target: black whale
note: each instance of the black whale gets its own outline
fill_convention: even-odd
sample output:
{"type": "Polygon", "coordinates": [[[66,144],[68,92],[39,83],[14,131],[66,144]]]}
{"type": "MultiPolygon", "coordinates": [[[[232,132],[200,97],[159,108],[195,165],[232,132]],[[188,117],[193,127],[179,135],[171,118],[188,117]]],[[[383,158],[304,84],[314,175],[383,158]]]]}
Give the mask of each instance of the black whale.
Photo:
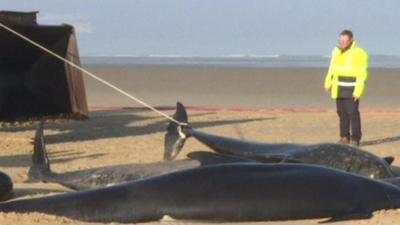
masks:
{"type": "MultiPolygon", "coordinates": [[[[171,122],[167,128],[167,133],[165,137],[165,149],[164,160],[171,160],[175,158],[181,150],[187,137],[192,137],[219,153],[238,156],[256,160],[263,162],[293,162],[321,165],[377,179],[392,177],[393,175],[390,165],[394,159],[393,157],[380,158],[368,152],[352,146],[328,143],[312,145],[290,144],[275,144],[251,142],[209,134],[202,132],[185,125],[181,126],[171,122]]],[[[188,123],[188,119],[186,111],[183,105],[178,102],[176,112],[174,118],[179,121],[184,123],[188,123]]]]}
{"type": "Polygon", "coordinates": [[[319,166],[299,164],[276,164],[240,163],[209,166],[186,170],[105,188],[31,199],[18,200],[0,204],[0,212],[16,212],[20,213],[37,212],[66,217],[79,220],[97,222],[140,222],[158,220],[166,215],[175,219],[221,221],[249,221],[282,220],[319,218],[329,218],[333,221],[346,219],[367,218],[376,210],[398,208],[400,204],[400,191],[397,187],[387,183],[340,171],[319,166]]]}

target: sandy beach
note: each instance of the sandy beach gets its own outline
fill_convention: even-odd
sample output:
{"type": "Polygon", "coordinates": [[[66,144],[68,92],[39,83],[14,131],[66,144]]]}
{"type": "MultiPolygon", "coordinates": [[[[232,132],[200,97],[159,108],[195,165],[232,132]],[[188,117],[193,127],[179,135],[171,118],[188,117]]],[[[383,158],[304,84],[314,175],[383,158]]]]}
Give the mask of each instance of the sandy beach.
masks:
{"type": "MultiPolygon", "coordinates": [[[[307,143],[336,142],[338,138],[338,122],[333,103],[321,87],[326,69],[271,69],[162,67],[93,65],[86,68],[131,93],[156,106],[173,107],[177,99],[190,106],[189,116],[192,126],[207,132],[241,139],[275,143],[307,143]]],[[[86,121],[60,121],[47,123],[45,134],[52,170],[59,173],[120,164],[157,162],[162,160],[164,131],[167,123],[165,119],[149,111],[134,107],[141,107],[89,78],[85,79],[89,104],[91,108],[90,119],[86,121]]],[[[400,70],[388,69],[372,69],[367,94],[361,105],[364,137],[361,147],[380,156],[395,156],[394,166],[400,166],[400,106],[398,102],[400,79],[400,70]]],[[[15,182],[15,198],[28,198],[71,191],[57,184],[47,183],[26,183],[28,169],[31,163],[32,146],[30,142],[34,134],[35,126],[31,124],[0,128],[0,170],[9,174],[15,182]]],[[[37,213],[24,214],[0,213],[0,224],[93,224],[37,213]]],[[[360,224],[364,225],[381,224],[397,224],[400,219],[400,210],[378,211],[372,219],[342,222],[336,224],[360,224]]],[[[282,225],[291,224],[297,225],[316,224],[322,220],[302,220],[296,221],[245,223],[238,224],[282,225]]],[[[184,158],[189,152],[209,149],[190,138],[178,158],[184,158]]],[[[210,224],[201,222],[173,221],[145,223],[147,224],[210,224]]],[[[173,114],[173,110],[167,110],[166,113],[173,114]]]]}
{"type": "MultiPolygon", "coordinates": [[[[201,106],[231,108],[250,108],[254,109],[265,108],[271,109],[282,108],[298,108],[317,109],[334,108],[334,104],[323,90],[323,84],[327,70],[326,68],[234,68],[195,66],[188,67],[166,66],[105,65],[89,65],[88,69],[103,78],[154,105],[161,106],[171,106],[178,100],[192,106],[201,106]]],[[[361,107],[365,109],[387,109],[400,108],[398,99],[400,82],[399,76],[400,70],[394,69],[370,69],[365,99],[361,102],[361,107]]],[[[137,106],[128,99],[121,96],[114,91],[87,77],[86,82],[89,105],[94,106],[104,105],[125,106],[137,106]]]]}

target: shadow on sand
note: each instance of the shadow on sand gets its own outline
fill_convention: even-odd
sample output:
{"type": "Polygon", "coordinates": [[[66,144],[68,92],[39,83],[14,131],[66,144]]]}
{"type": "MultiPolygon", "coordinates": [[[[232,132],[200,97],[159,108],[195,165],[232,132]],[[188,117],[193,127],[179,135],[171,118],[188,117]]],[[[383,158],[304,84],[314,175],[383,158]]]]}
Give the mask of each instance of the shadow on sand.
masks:
{"type": "MultiPolygon", "coordinates": [[[[50,123],[45,125],[45,130],[53,130],[60,131],[60,133],[54,134],[45,134],[46,138],[46,143],[50,144],[68,142],[72,142],[122,137],[146,135],[161,132],[165,132],[168,122],[165,120],[160,120],[160,117],[148,116],[137,113],[137,111],[123,111],[121,112],[111,112],[107,113],[101,112],[92,112],[89,120],[83,121],[73,121],[61,123],[50,123]],[[154,120],[154,122],[147,121],[149,120],[154,120]]],[[[274,118],[257,118],[253,119],[242,119],[196,122],[191,123],[191,126],[195,128],[215,127],[216,126],[231,125],[243,123],[276,119],[274,118]]],[[[0,131],[10,132],[21,131],[27,131],[36,129],[36,125],[27,125],[29,126],[5,128],[0,129],[0,131]]],[[[189,115],[190,118],[213,114],[215,113],[198,113],[189,115]]]]}
{"type": "Polygon", "coordinates": [[[366,141],[361,142],[360,146],[367,146],[376,145],[380,144],[393,142],[400,141],[400,136],[392,136],[394,137],[389,137],[385,138],[372,140],[366,141]]]}
{"type": "MultiPolygon", "coordinates": [[[[102,156],[105,154],[99,154],[101,153],[96,154],[84,155],[86,153],[72,150],[64,150],[66,151],[49,152],[49,155],[52,159],[52,163],[65,163],[79,159],[86,158],[97,158],[102,156]]],[[[27,167],[31,166],[32,162],[32,155],[30,154],[18,154],[20,155],[0,156],[0,166],[3,167],[27,167]]]]}

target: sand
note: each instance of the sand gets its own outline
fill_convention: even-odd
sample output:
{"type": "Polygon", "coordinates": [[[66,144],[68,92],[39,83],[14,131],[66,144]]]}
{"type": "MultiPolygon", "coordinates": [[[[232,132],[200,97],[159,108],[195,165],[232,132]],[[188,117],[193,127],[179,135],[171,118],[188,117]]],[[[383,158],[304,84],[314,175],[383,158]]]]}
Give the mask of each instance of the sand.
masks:
{"type": "MultiPolygon", "coordinates": [[[[169,106],[179,99],[188,105],[233,108],[267,108],[271,109],[278,108],[306,108],[310,109],[333,108],[334,104],[329,100],[329,96],[323,91],[323,84],[326,72],[326,68],[298,68],[294,69],[272,68],[254,68],[250,69],[242,68],[197,67],[151,66],[133,66],[125,65],[111,66],[94,65],[86,67],[91,71],[122,88],[154,105],[169,106]]],[[[399,108],[398,96],[400,95],[400,70],[394,69],[370,69],[365,99],[362,103],[362,108],[383,109],[399,108]]],[[[112,105],[137,106],[125,98],[121,98],[119,94],[88,78],[86,81],[89,103],[94,106],[105,105],[112,105]]]]}
{"type": "MultiPolygon", "coordinates": [[[[123,163],[143,163],[161,161],[163,151],[163,138],[166,121],[152,113],[140,110],[126,110],[109,112],[92,112],[90,120],[83,122],[74,122],[50,124],[46,126],[46,139],[53,170],[60,173],[123,163]]],[[[274,112],[264,112],[208,111],[190,110],[190,116],[193,126],[208,132],[248,140],[271,142],[315,143],[323,141],[336,141],[337,126],[336,115],[332,112],[321,113],[307,112],[302,113],[274,112]]],[[[16,185],[16,198],[31,197],[61,193],[69,190],[57,184],[31,183],[25,183],[27,171],[30,165],[30,155],[33,147],[29,143],[34,133],[34,125],[15,128],[2,128],[0,134],[2,138],[0,157],[0,169],[11,175],[16,185]]],[[[393,135],[400,124],[400,113],[379,113],[369,112],[364,114],[365,149],[382,156],[390,155],[400,158],[398,150],[400,146],[400,138],[393,135]]],[[[31,214],[0,214],[0,224],[87,224],[80,222],[36,213],[31,214]]],[[[400,219],[400,212],[392,210],[387,212],[380,212],[372,219],[355,223],[357,224],[393,224],[395,218],[400,219]]],[[[179,157],[183,159],[188,152],[208,149],[190,138],[179,157]]],[[[264,222],[255,224],[317,224],[318,220],[308,220],[304,221],[272,223],[264,222]]],[[[163,224],[192,224],[188,222],[163,222],[163,224]]],[[[352,221],[337,224],[356,224],[352,221]]],[[[393,162],[399,167],[400,160],[393,162]]]]}
{"type": "MultiPolygon", "coordinates": [[[[190,105],[203,107],[189,110],[192,126],[207,132],[248,140],[268,142],[308,143],[337,142],[338,125],[337,117],[329,100],[320,87],[322,69],[303,69],[298,71],[278,69],[237,70],[212,68],[191,70],[187,68],[149,68],[105,67],[97,66],[90,69],[149,101],[154,105],[172,106],[177,98],[190,105]],[[296,89],[296,82],[304,89],[296,89]],[[280,74],[277,78],[270,78],[275,74],[280,74]],[[219,107],[213,110],[204,107],[219,107]],[[263,110],[241,110],[246,108],[263,110]],[[312,80],[307,83],[304,78],[312,80]],[[229,110],[230,107],[241,108],[229,110]],[[247,74],[253,78],[248,80],[247,74]]],[[[99,106],[137,106],[99,85],[87,80],[88,99],[91,107],[90,120],[84,121],[59,121],[46,125],[45,136],[52,169],[59,173],[119,164],[156,162],[162,160],[163,150],[163,139],[166,121],[154,113],[140,109],[118,110],[114,108],[99,110],[99,106]]],[[[364,135],[363,148],[380,156],[396,156],[394,166],[400,166],[400,111],[395,99],[399,82],[396,78],[397,70],[386,70],[380,74],[388,79],[377,80],[371,87],[378,87],[375,91],[371,90],[364,102],[362,114],[364,135]]],[[[0,128],[0,170],[9,174],[15,183],[15,198],[29,198],[71,191],[57,184],[47,183],[26,183],[27,172],[31,163],[32,146],[30,142],[34,134],[35,125],[29,125],[0,128]]],[[[0,224],[91,224],[54,216],[35,213],[24,214],[0,213],[0,224]]],[[[397,224],[400,219],[400,210],[378,211],[373,218],[368,220],[341,222],[336,224],[397,224]]],[[[190,138],[179,158],[184,158],[188,152],[209,149],[190,138]]],[[[320,220],[301,220],[299,221],[247,223],[238,224],[292,224],[296,225],[317,224],[320,220]]],[[[171,221],[146,223],[149,224],[199,224],[199,222],[171,221]]],[[[174,111],[165,111],[170,115],[174,111]]]]}

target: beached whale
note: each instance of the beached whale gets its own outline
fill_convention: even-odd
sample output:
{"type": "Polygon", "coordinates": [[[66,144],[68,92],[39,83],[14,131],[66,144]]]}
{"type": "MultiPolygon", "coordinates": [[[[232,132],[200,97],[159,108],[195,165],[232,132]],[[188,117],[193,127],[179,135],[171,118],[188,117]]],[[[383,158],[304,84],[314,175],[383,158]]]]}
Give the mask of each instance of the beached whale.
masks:
{"type": "MultiPolygon", "coordinates": [[[[175,158],[181,150],[187,137],[193,137],[218,153],[238,156],[256,160],[263,162],[293,162],[321,165],[377,179],[392,177],[393,173],[390,166],[394,159],[393,157],[380,158],[373,154],[355,147],[346,145],[327,143],[311,145],[291,144],[275,144],[251,142],[209,134],[202,132],[185,125],[182,126],[172,122],[167,126],[167,133],[165,137],[165,147],[164,160],[171,160],[175,158]]],[[[186,111],[183,105],[178,102],[176,112],[174,118],[179,121],[184,123],[188,123],[188,119],[186,111]]]]}
{"type": "Polygon", "coordinates": [[[58,183],[74,190],[81,190],[97,188],[112,185],[123,183],[148,177],[172,172],[207,165],[240,162],[250,162],[255,160],[226,155],[217,154],[210,152],[193,152],[188,154],[188,159],[166,162],[159,162],[143,164],[127,164],[89,169],[74,172],[60,173],[51,172],[50,163],[47,153],[44,136],[44,130],[43,123],[40,123],[35,133],[32,160],[32,165],[28,173],[28,177],[30,182],[40,181],[45,182],[58,183]]]}
{"type": "Polygon", "coordinates": [[[61,216],[73,219],[94,222],[141,222],[158,220],[166,216],[174,219],[220,221],[261,221],[327,218],[331,221],[350,219],[369,218],[375,210],[399,208],[400,204],[400,189],[390,184],[383,182],[325,167],[305,164],[279,164],[239,163],[235,164],[214,165],[185,170],[104,188],[30,199],[17,200],[0,204],[0,212],[9,212],[24,213],[37,212],[61,216]]]}

